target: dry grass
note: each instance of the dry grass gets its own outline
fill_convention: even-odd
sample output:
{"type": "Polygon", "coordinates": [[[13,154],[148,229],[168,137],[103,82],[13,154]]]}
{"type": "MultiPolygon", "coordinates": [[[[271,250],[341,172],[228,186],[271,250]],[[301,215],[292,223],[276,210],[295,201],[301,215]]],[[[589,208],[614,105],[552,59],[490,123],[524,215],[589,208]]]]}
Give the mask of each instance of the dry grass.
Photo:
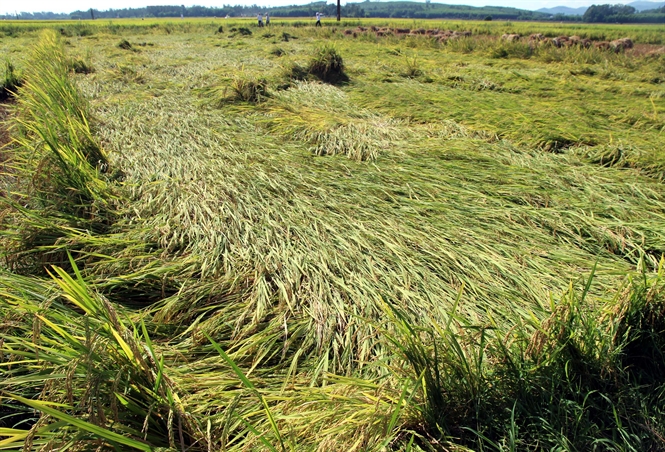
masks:
{"type": "Polygon", "coordinates": [[[374,160],[382,153],[398,152],[397,142],[408,137],[408,131],[400,122],[365,109],[361,109],[353,105],[342,91],[337,88],[317,83],[299,82],[288,90],[275,92],[274,101],[266,106],[267,119],[261,119],[270,131],[298,142],[310,143],[312,152],[316,155],[345,155],[351,159],[359,161],[374,160]]]}

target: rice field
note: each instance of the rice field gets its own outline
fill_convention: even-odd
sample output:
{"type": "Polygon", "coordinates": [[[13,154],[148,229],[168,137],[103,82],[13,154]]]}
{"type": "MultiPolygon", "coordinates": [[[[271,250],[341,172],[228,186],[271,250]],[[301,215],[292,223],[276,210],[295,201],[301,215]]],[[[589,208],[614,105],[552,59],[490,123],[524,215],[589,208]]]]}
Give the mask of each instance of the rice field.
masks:
{"type": "Polygon", "coordinates": [[[135,20],[0,24],[0,48],[11,70],[12,94],[0,105],[2,160],[0,235],[0,450],[361,451],[664,450],[665,425],[665,303],[663,269],[665,246],[665,51],[662,26],[641,26],[391,20],[329,22],[317,30],[311,20],[273,20],[273,27],[257,28],[253,20],[135,20]],[[501,40],[502,33],[574,35],[598,41],[630,37],[636,45],[619,52],[501,40]],[[470,36],[444,40],[422,33],[376,33],[371,28],[471,31],[470,36]]]}

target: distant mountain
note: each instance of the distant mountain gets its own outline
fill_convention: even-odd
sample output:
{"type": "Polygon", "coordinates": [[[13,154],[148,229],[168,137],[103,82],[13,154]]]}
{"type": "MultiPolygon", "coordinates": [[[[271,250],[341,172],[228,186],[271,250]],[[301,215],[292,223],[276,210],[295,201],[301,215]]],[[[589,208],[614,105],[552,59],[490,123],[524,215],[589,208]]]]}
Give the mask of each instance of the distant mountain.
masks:
{"type": "MultiPolygon", "coordinates": [[[[537,12],[540,12],[554,15],[558,14],[571,15],[583,15],[588,8],[588,7],[571,8],[564,6],[558,6],[551,8],[542,8],[537,10],[537,12]]],[[[643,3],[651,3],[649,2],[640,2],[643,3]]]]}
{"type": "Polygon", "coordinates": [[[365,17],[382,18],[391,18],[395,17],[408,18],[441,18],[481,20],[488,18],[495,20],[547,20],[550,16],[540,12],[524,10],[511,7],[487,6],[480,7],[429,2],[427,3],[407,0],[371,1],[366,0],[359,3],[347,3],[346,7],[356,7],[364,13],[365,17]]]}
{"type": "MultiPolygon", "coordinates": [[[[555,15],[557,14],[572,15],[583,15],[589,7],[572,8],[564,6],[556,6],[558,7],[536,9],[536,12],[555,15]]],[[[639,12],[656,9],[665,6],[665,2],[655,2],[639,0],[626,4],[635,8],[639,12]]],[[[614,0],[596,0],[593,4],[613,4],[618,3],[614,0]]]]}
{"type": "Polygon", "coordinates": [[[665,6],[665,2],[657,2],[643,1],[639,0],[626,4],[635,8],[638,12],[655,9],[660,7],[665,6]]]}

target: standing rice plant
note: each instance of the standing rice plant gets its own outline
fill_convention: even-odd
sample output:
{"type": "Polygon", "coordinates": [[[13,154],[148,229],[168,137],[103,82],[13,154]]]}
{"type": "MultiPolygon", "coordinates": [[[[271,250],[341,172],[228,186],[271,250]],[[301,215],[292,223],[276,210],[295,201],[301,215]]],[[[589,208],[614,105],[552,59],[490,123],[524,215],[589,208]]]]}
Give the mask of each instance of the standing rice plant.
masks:
{"type": "Polygon", "coordinates": [[[4,273],[0,275],[0,313],[4,321],[0,327],[0,374],[2,381],[0,392],[0,427],[12,429],[10,438],[3,440],[3,445],[43,448],[64,447],[99,447],[104,445],[149,451],[156,447],[184,448],[193,445],[205,450],[205,441],[191,417],[187,415],[164,366],[164,359],[151,341],[144,325],[134,324],[106,300],[88,287],[72,260],[75,276],[71,277],[60,268],[54,268],[52,282],[4,273]]]}
{"type": "Polygon", "coordinates": [[[218,107],[229,103],[240,102],[256,104],[267,100],[269,96],[268,87],[268,81],[264,78],[255,78],[244,74],[235,75],[228,83],[221,86],[214,86],[203,89],[202,94],[208,103],[218,107]]]}
{"type": "Polygon", "coordinates": [[[16,70],[12,63],[6,59],[5,64],[4,76],[0,80],[0,102],[4,101],[14,94],[17,88],[22,85],[22,77],[16,70]]]}
{"type": "Polygon", "coordinates": [[[55,244],[58,238],[68,235],[68,230],[98,230],[109,223],[109,206],[107,202],[111,197],[109,188],[101,173],[109,168],[106,155],[93,133],[89,120],[88,104],[68,76],[70,61],[66,56],[59,38],[53,30],[42,32],[40,40],[32,50],[25,75],[25,81],[19,91],[13,117],[13,140],[8,150],[13,186],[13,197],[3,199],[9,209],[5,211],[4,219],[10,227],[5,228],[5,233],[14,230],[5,246],[9,254],[55,244]],[[19,221],[25,227],[15,228],[19,221]]]}
{"type": "Polygon", "coordinates": [[[541,311],[531,312],[509,330],[491,320],[485,325],[473,325],[453,313],[442,323],[430,318],[427,326],[392,304],[384,305],[388,325],[394,326],[385,332],[406,364],[404,368],[394,367],[399,375],[416,383],[415,406],[425,422],[430,435],[452,448],[459,445],[481,450],[591,450],[600,447],[616,450],[660,450],[665,423],[663,392],[665,385],[661,363],[665,352],[665,328],[662,324],[663,299],[663,263],[655,274],[639,273],[630,276],[616,296],[591,303],[590,296],[594,270],[580,291],[570,287],[560,301],[541,311]]]}
{"type": "Polygon", "coordinates": [[[233,93],[232,97],[233,99],[245,102],[256,103],[260,102],[268,96],[267,87],[267,81],[264,79],[252,80],[240,77],[235,77],[231,84],[231,89],[233,93]]]}
{"type": "Polygon", "coordinates": [[[106,186],[97,173],[108,164],[106,155],[93,135],[88,119],[89,115],[87,103],[68,76],[68,61],[58,37],[52,30],[43,32],[40,42],[33,49],[25,76],[25,82],[20,91],[16,114],[16,167],[30,174],[37,193],[44,199],[52,197],[72,201],[76,204],[104,198],[106,186]]]}
{"type": "Polygon", "coordinates": [[[310,61],[307,68],[308,73],[313,75],[325,83],[336,84],[347,82],[349,79],[345,71],[344,63],[342,57],[334,47],[330,45],[325,45],[317,50],[310,61]]]}
{"type": "Polygon", "coordinates": [[[134,48],[130,42],[125,39],[122,39],[117,45],[118,48],[125,50],[137,51],[139,50],[134,49],[134,48]]]}
{"type": "Polygon", "coordinates": [[[71,57],[69,61],[69,67],[72,72],[79,74],[90,74],[95,72],[95,68],[92,62],[92,54],[89,49],[84,56],[71,57]]]}
{"type": "Polygon", "coordinates": [[[633,275],[626,288],[620,295],[619,299],[614,308],[606,315],[611,319],[612,331],[612,337],[615,345],[619,350],[619,361],[635,383],[657,391],[665,387],[665,257],[661,257],[660,263],[656,275],[650,275],[643,269],[641,274],[633,275]]]}
{"type": "Polygon", "coordinates": [[[416,56],[410,57],[406,56],[405,65],[405,71],[401,74],[405,77],[410,78],[416,78],[422,76],[423,72],[417,60],[416,56]]]}

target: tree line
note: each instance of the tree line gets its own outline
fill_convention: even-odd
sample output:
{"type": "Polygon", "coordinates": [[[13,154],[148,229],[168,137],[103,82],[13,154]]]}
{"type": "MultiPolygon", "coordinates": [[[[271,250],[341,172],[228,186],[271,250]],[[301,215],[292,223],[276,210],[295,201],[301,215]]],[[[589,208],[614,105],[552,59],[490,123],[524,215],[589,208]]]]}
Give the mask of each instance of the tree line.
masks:
{"type": "MultiPolygon", "coordinates": [[[[460,6],[431,3],[424,3],[404,1],[400,2],[365,2],[359,3],[348,3],[341,7],[341,16],[349,18],[362,18],[366,17],[389,18],[435,18],[484,19],[489,15],[496,19],[511,20],[547,20],[547,14],[513,8],[460,6]]],[[[254,16],[259,13],[269,12],[273,17],[312,17],[318,12],[328,16],[336,16],[336,4],[320,1],[302,5],[296,5],[280,7],[265,7],[254,5],[225,5],[221,7],[186,6],[150,6],[142,8],[112,9],[105,11],[93,11],[94,17],[98,19],[144,17],[222,17],[229,16],[233,17],[254,16]]],[[[92,14],[88,11],[75,11],[70,18],[90,18],[92,14]]]]}
{"type": "Polygon", "coordinates": [[[665,23],[665,7],[662,7],[650,10],[646,10],[639,12],[632,6],[620,4],[613,5],[609,4],[594,5],[589,7],[583,15],[572,15],[556,14],[550,18],[554,21],[573,21],[589,23],[665,23]]]}
{"type": "MultiPolygon", "coordinates": [[[[0,17],[6,19],[37,20],[133,18],[202,17],[250,17],[260,13],[268,12],[274,17],[310,17],[319,12],[327,16],[336,16],[336,5],[321,1],[306,4],[278,7],[266,7],[255,5],[225,5],[218,7],[171,5],[151,6],[136,8],[112,9],[102,11],[94,9],[90,10],[78,10],[68,14],[60,14],[48,12],[36,13],[28,13],[24,12],[0,17]]],[[[445,18],[468,19],[484,19],[489,16],[495,19],[512,20],[547,20],[548,14],[512,8],[490,7],[477,7],[404,1],[390,2],[373,2],[365,1],[361,3],[348,3],[340,8],[342,16],[349,18],[380,17],[389,18],[445,18]]]]}
{"type": "Polygon", "coordinates": [[[665,23],[665,7],[639,12],[632,6],[619,4],[614,5],[606,4],[600,5],[593,5],[588,8],[582,17],[582,21],[589,23],[665,23]]]}
{"type": "MultiPolygon", "coordinates": [[[[593,5],[581,16],[556,15],[505,7],[478,7],[404,1],[382,2],[371,2],[367,0],[361,3],[348,3],[341,8],[342,17],[353,18],[373,17],[380,18],[442,18],[480,20],[533,20],[578,21],[592,23],[665,23],[665,7],[638,13],[633,7],[625,5],[593,5]]],[[[271,8],[254,5],[225,5],[218,7],[166,5],[119,9],[78,11],[68,14],[61,14],[49,12],[31,13],[24,12],[0,17],[4,19],[39,20],[136,18],[201,17],[233,17],[254,16],[259,13],[269,12],[273,17],[312,17],[318,12],[328,16],[336,16],[336,5],[321,1],[305,4],[271,8]]]]}

